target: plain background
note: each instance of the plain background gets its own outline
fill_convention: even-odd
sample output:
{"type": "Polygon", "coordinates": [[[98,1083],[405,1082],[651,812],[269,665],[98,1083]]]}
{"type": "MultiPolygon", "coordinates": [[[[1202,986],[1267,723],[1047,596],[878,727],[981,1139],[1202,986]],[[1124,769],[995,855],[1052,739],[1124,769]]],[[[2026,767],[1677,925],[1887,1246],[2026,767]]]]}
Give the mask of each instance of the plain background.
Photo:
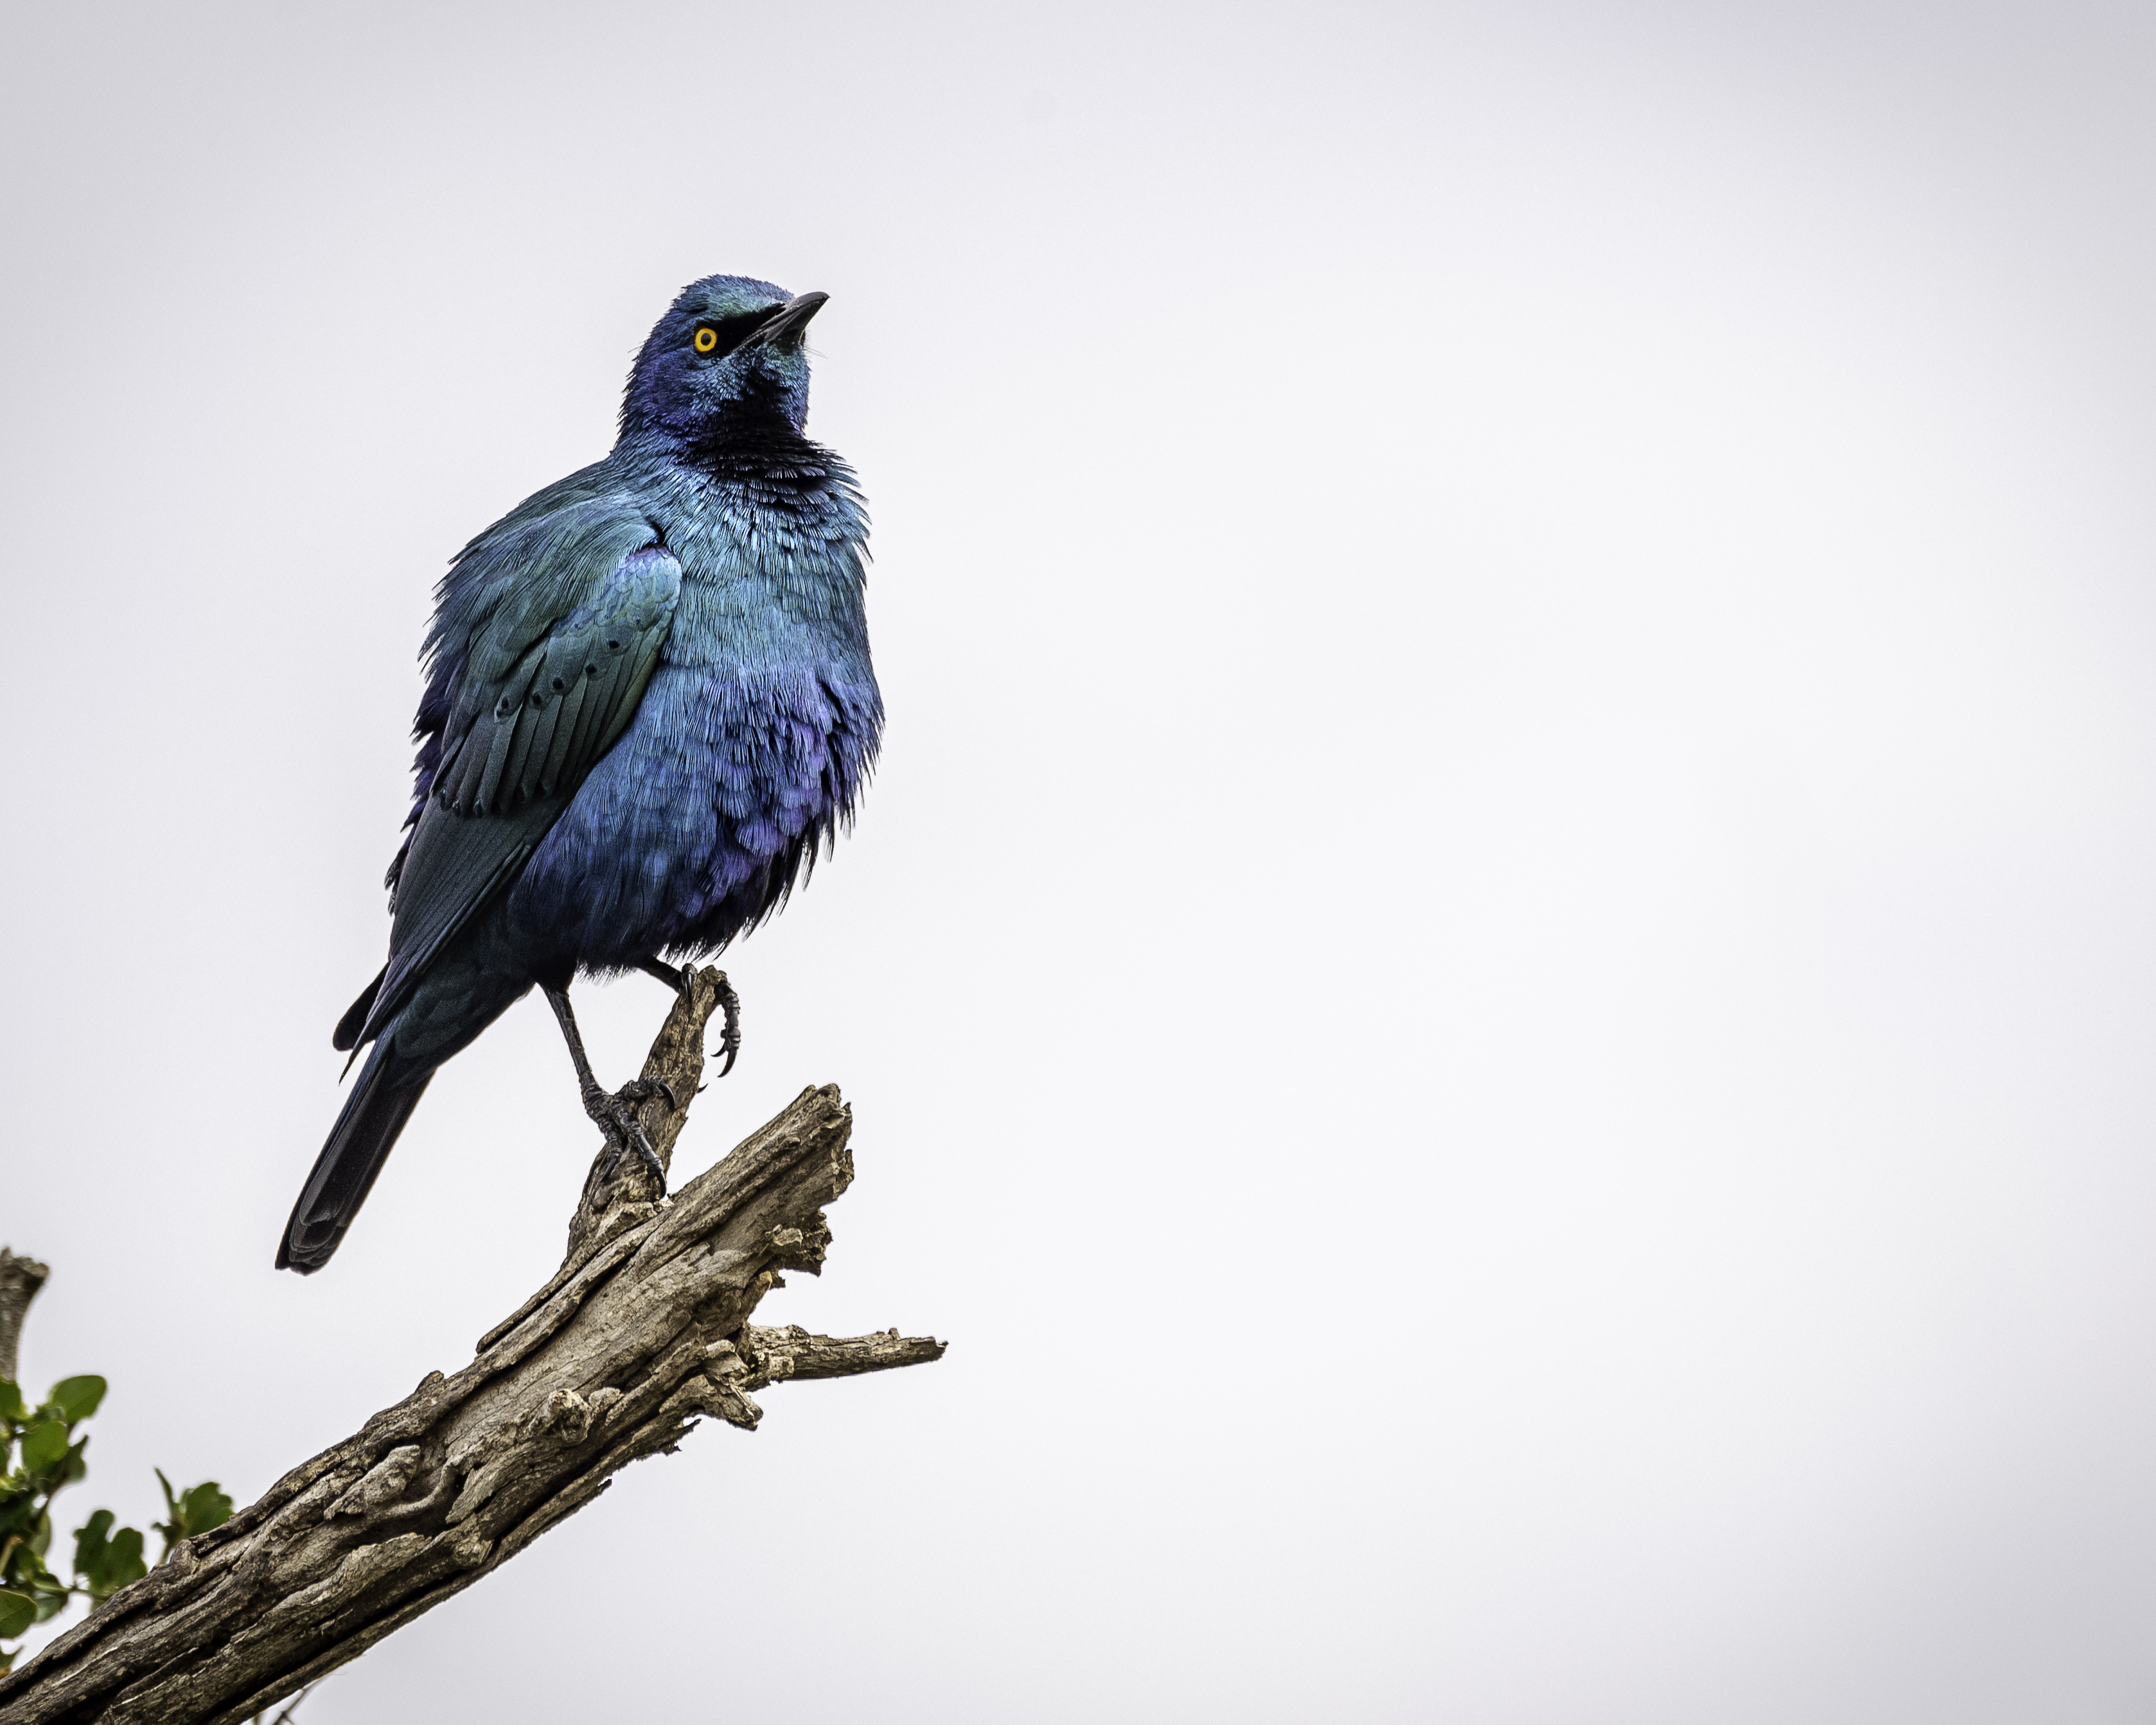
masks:
{"type": "MultiPolygon", "coordinates": [[[[705,1428],[485,1583],[325,1684],[304,1725],[639,1716],[839,1721],[2111,1722],[2155,1710],[2156,1024],[2156,16],[2077,3],[927,8],[625,5],[34,7],[15,3],[0,74],[6,603],[3,1239],[55,1266],[28,1334],[27,1378],[100,1370],[115,1383],[73,1510],[152,1518],[151,1464],[249,1496],[470,1346],[550,1271],[593,1140],[544,1005],[529,999],[440,1077],[334,1267],[309,1281],[271,1272],[275,1235],[340,1099],[329,1027],[380,962],[424,619],[446,557],[522,495],[603,452],[626,358],[681,282],[721,269],[826,291],[810,429],[859,466],[876,520],[871,619],[891,726],[858,833],[778,922],[728,957],[747,1004],[747,1051],[697,1110],[680,1165],[701,1168],[807,1082],[839,1081],[856,1109],[858,1169],[827,1273],[769,1301],[767,1319],[948,1337],[942,1364],[875,1381],[774,1388],[757,1435],[705,1428]]],[[[665,1004],[641,978],[585,995],[602,1075],[627,1077],[665,1004]]]]}

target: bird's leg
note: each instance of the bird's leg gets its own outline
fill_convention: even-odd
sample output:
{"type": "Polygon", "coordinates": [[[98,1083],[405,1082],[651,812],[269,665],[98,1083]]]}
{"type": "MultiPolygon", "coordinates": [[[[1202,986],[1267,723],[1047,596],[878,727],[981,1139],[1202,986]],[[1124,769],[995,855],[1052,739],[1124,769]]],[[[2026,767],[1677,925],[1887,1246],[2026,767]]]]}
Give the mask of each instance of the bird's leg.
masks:
{"type": "Polygon", "coordinates": [[[694,973],[692,968],[676,968],[654,955],[636,960],[636,967],[655,978],[678,993],[684,989],[694,973]]]}
{"type": "MultiPolygon", "coordinates": [[[[726,1059],[718,1076],[722,1077],[731,1071],[741,1046],[740,999],[723,972],[717,973],[717,1000],[725,1014],[720,1046],[713,1054],[723,1054],[726,1059]]],[[[696,974],[693,966],[677,969],[654,956],[638,960],[636,967],[680,992],[688,988],[696,974]]]]}
{"type": "Polygon", "coordinates": [[[679,1100],[665,1080],[637,1078],[611,1095],[602,1089],[595,1078],[585,1051],[566,989],[547,986],[544,991],[563,1033],[577,1073],[584,1111],[602,1132],[609,1147],[601,1178],[610,1178],[624,1154],[633,1150],[654,1179],[662,1195],[666,1188],[666,1173],[635,1111],[638,1104],[663,1094],[672,1106],[680,1107],[679,1100]]]}

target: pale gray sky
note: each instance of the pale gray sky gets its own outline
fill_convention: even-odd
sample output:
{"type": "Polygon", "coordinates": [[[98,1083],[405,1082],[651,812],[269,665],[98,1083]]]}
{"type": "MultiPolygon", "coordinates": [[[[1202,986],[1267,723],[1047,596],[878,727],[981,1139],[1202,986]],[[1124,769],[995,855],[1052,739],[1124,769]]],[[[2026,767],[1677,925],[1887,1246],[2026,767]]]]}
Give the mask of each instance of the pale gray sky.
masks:
{"type": "MultiPolygon", "coordinates": [[[[681,282],[721,269],[828,291],[810,429],[858,465],[877,521],[871,622],[892,723],[858,834],[778,923],[732,954],[749,1040],[680,1153],[700,1168],[808,1081],[839,1081],[856,1107],[858,1168],[827,1274],[767,1303],[769,1320],[946,1335],[945,1363],[879,1381],[774,1389],[758,1435],[708,1430],[318,1692],[305,1725],[672,1713],[827,1722],[1469,1720],[1478,1725],[2097,1725],[2156,1711],[2156,509],[2155,16],[2045,5],[931,8],[673,4],[12,8],[0,81],[8,773],[0,1240],[56,1267],[27,1337],[25,1375],[112,1378],[76,1512],[151,1517],[151,1464],[249,1496],[469,1347],[550,1271],[592,1142],[549,1015],[529,1001],[442,1075],[332,1269],[306,1282],[270,1271],[276,1232],[339,1101],[329,1027],[382,955],[382,875],[403,811],[417,641],[445,557],[522,495],[603,451],[627,356],[681,282]]],[[[665,1002],[640,979],[587,997],[602,1073],[626,1076],[665,1002]]]]}

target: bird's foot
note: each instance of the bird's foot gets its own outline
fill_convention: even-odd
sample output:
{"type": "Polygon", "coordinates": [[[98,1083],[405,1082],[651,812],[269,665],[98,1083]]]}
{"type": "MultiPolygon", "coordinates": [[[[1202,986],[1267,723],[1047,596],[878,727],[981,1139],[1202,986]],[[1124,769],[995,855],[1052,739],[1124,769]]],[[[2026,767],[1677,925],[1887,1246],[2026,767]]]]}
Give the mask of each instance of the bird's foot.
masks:
{"type": "MultiPolygon", "coordinates": [[[[741,1046],[740,1000],[723,971],[715,973],[717,1002],[725,1014],[719,1048],[711,1050],[711,1057],[725,1056],[718,1077],[730,1073],[741,1046]]],[[[654,956],[636,961],[637,967],[686,997],[692,989],[700,973],[693,963],[677,968],[654,956]]]]}
{"type": "Polygon", "coordinates": [[[711,1052],[715,1055],[723,1054],[724,1062],[718,1075],[721,1078],[732,1070],[741,1045],[740,1004],[738,996],[722,971],[716,977],[717,1000],[723,1010],[724,1019],[719,1048],[711,1052]]]}
{"type": "Polygon", "coordinates": [[[662,1079],[638,1078],[610,1095],[593,1084],[583,1090],[583,1101],[586,1113],[601,1130],[609,1148],[600,1171],[602,1182],[612,1179],[624,1155],[634,1153],[654,1182],[661,1196],[666,1192],[667,1176],[638,1113],[641,1103],[663,1095],[671,1107],[681,1106],[671,1086],[662,1079]]]}

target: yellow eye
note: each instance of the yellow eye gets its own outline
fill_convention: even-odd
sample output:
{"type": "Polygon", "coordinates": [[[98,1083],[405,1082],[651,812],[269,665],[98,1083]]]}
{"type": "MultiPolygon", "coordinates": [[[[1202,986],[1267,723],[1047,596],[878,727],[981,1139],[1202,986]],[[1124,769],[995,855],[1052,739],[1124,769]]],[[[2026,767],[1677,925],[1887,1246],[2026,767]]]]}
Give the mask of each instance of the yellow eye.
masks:
{"type": "Polygon", "coordinates": [[[707,326],[700,328],[694,333],[693,342],[694,350],[700,353],[707,354],[714,351],[718,344],[718,337],[716,331],[707,326]]]}

